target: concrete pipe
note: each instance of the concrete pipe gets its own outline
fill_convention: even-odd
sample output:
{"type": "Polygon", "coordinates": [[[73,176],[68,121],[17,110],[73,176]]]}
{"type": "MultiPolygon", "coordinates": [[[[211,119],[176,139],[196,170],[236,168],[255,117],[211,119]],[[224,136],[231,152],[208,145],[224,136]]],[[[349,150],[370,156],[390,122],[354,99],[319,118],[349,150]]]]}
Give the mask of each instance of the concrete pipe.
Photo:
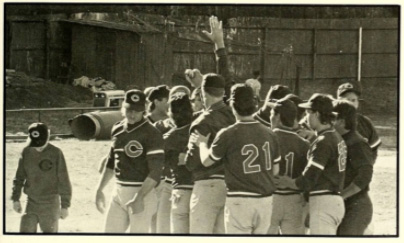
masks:
{"type": "Polygon", "coordinates": [[[98,140],[106,140],[111,138],[111,130],[114,124],[119,121],[123,119],[121,111],[105,111],[103,112],[99,111],[78,115],[71,120],[69,122],[73,135],[77,138],[83,140],[95,139],[98,140]]]}

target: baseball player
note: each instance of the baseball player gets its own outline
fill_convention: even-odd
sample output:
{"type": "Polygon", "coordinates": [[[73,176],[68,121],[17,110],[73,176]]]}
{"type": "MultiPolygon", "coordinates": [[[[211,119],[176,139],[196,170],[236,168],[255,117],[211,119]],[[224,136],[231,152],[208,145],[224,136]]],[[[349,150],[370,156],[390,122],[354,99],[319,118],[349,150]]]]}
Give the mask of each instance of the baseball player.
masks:
{"type": "MultiPolygon", "coordinates": [[[[226,187],[224,181],[224,175],[223,164],[219,162],[212,166],[206,168],[202,164],[200,158],[200,152],[198,147],[190,141],[185,159],[187,168],[192,172],[194,187],[192,192],[190,208],[190,234],[200,233],[205,234],[220,233],[224,233],[224,207],[226,196],[226,187]]],[[[190,133],[197,131],[204,136],[211,134],[211,137],[207,144],[210,145],[219,130],[235,123],[235,119],[230,108],[224,103],[223,98],[225,90],[225,81],[220,75],[214,74],[205,74],[201,87],[202,97],[206,110],[191,124],[190,133]]]]}
{"type": "MultiPolygon", "coordinates": [[[[367,140],[369,144],[372,149],[374,157],[375,161],[377,157],[377,148],[381,145],[381,141],[374,126],[369,118],[361,114],[357,113],[357,131],[367,140]]],[[[361,91],[359,85],[356,86],[350,83],[345,83],[340,85],[337,91],[337,95],[338,99],[342,99],[347,100],[353,103],[356,109],[360,108],[359,107],[359,99],[361,95],[361,91]]]]}
{"type": "Polygon", "coordinates": [[[232,88],[230,104],[237,121],[235,124],[223,129],[219,132],[211,145],[208,145],[208,139],[210,135],[204,136],[199,134],[191,135],[197,137],[196,145],[199,146],[202,164],[208,168],[213,165],[219,162],[224,164],[225,174],[225,181],[227,188],[227,195],[225,207],[225,225],[227,234],[267,234],[271,221],[271,214],[272,194],[275,190],[274,177],[279,171],[279,161],[281,160],[278,142],[274,134],[265,126],[254,120],[252,116],[256,109],[255,96],[252,88],[245,84],[236,84],[232,88]]]}
{"type": "MultiPolygon", "coordinates": [[[[297,107],[288,97],[285,97],[269,105],[272,107],[270,119],[272,130],[277,137],[280,147],[280,152],[282,159],[280,163],[280,171],[279,175],[287,176],[294,179],[301,175],[307,164],[307,154],[309,147],[309,142],[298,135],[293,127],[296,123],[297,107]]],[[[279,189],[274,192],[273,200],[271,226],[268,232],[270,234],[278,234],[279,230],[283,234],[302,235],[305,233],[303,216],[305,201],[301,190],[287,188],[279,189]]]]}
{"type": "Polygon", "coordinates": [[[337,119],[335,125],[336,130],[341,134],[347,145],[347,163],[344,189],[340,194],[345,200],[345,215],[338,229],[338,235],[363,235],[366,229],[369,225],[371,221],[373,212],[373,208],[371,200],[368,194],[369,189],[369,185],[371,181],[373,172],[373,156],[372,151],[366,140],[356,131],[356,123],[357,121],[356,108],[348,101],[339,100],[334,103],[334,111],[338,113],[337,119]]]}
{"type": "Polygon", "coordinates": [[[64,219],[68,216],[68,209],[70,206],[72,194],[72,189],[64,156],[62,151],[57,147],[49,143],[50,133],[47,126],[43,123],[32,123],[28,129],[28,141],[20,156],[16,175],[14,179],[12,192],[13,208],[16,212],[21,213],[22,211],[20,200],[22,189],[24,187],[24,193],[28,195],[28,200],[25,211],[21,219],[20,232],[25,233],[36,233],[38,224],[44,233],[54,233],[58,232],[58,222],[59,218],[64,219]]]}
{"type": "Polygon", "coordinates": [[[157,86],[152,89],[147,97],[148,102],[150,103],[149,108],[149,114],[145,117],[153,124],[159,120],[163,120],[169,117],[167,115],[168,106],[167,101],[168,103],[169,93],[170,91],[167,85],[160,85],[158,86],[157,86]]]}
{"type": "Polygon", "coordinates": [[[166,163],[173,177],[173,187],[171,201],[171,214],[170,219],[171,233],[180,234],[189,234],[189,222],[190,200],[193,187],[192,179],[192,175],[185,166],[184,159],[189,137],[189,130],[193,117],[193,113],[188,94],[180,93],[170,97],[169,108],[169,115],[176,125],[170,131],[164,134],[165,144],[166,163]]]}
{"type": "Polygon", "coordinates": [[[287,86],[279,85],[273,85],[275,86],[271,86],[271,87],[267,94],[263,107],[256,112],[253,117],[258,121],[264,125],[268,127],[270,127],[271,126],[269,117],[270,117],[271,108],[269,107],[267,103],[271,100],[276,100],[281,99],[287,95],[292,93],[292,92],[287,86]]]}
{"type": "Polygon", "coordinates": [[[126,92],[124,102],[122,106],[122,112],[125,118],[114,126],[112,130],[112,145],[110,149],[106,166],[103,172],[97,189],[96,200],[97,209],[102,213],[105,211],[105,197],[103,191],[105,187],[114,175],[116,179],[116,183],[113,196],[107,214],[105,228],[105,232],[112,233],[124,233],[129,228],[130,233],[149,233],[151,230],[151,225],[152,215],[156,213],[157,205],[156,194],[154,188],[160,180],[163,168],[164,160],[164,142],[161,133],[144,118],[145,104],[145,96],[143,92],[135,89],[126,92]]]}
{"type": "Polygon", "coordinates": [[[282,176],[277,182],[279,188],[288,188],[298,190],[303,190],[309,192],[310,229],[310,233],[314,235],[336,235],[338,227],[342,220],[345,210],[344,203],[340,193],[343,188],[346,164],[347,150],[345,142],[335,130],[332,125],[334,119],[332,99],[328,95],[316,93],[312,95],[308,102],[300,104],[299,106],[306,109],[306,114],[309,126],[317,132],[317,138],[310,146],[308,154],[308,163],[301,176],[295,179],[286,176],[282,176]]]}
{"type": "MultiPolygon", "coordinates": [[[[170,89],[165,85],[160,85],[153,88],[149,93],[146,99],[150,102],[149,109],[149,114],[145,116],[149,121],[154,126],[163,134],[170,130],[172,126],[172,123],[168,117],[167,113],[168,109],[168,102],[170,94],[170,89]]],[[[153,216],[153,232],[160,233],[170,233],[169,222],[170,224],[170,209],[171,203],[169,200],[171,196],[172,187],[171,182],[169,178],[170,174],[167,167],[164,171],[156,188],[157,198],[157,210],[156,215],[153,216]]]]}

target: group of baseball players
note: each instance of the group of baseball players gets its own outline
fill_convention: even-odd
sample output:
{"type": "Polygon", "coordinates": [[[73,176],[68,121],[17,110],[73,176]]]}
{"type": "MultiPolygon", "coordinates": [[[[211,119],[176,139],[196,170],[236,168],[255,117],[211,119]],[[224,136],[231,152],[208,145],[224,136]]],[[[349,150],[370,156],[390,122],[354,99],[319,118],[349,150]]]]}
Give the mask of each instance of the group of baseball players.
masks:
{"type": "MultiPolygon", "coordinates": [[[[100,163],[101,178],[96,189],[95,203],[98,210],[106,214],[105,233],[214,234],[312,235],[363,235],[371,222],[373,211],[368,193],[378,149],[381,142],[369,118],[357,113],[361,91],[356,84],[346,83],[338,87],[336,100],[329,94],[314,93],[308,101],[304,101],[293,93],[287,86],[273,85],[262,102],[259,96],[260,82],[253,79],[243,83],[234,84],[229,77],[223,35],[222,23],[215,17],[210,17],[211,32],[203,32],[214,43],[217,65],[217,73],[201,74],[198,69],[186,70],[185,77],[195,89],[191,92],[187,87],[161,85],[143,90],[135,89],[127,91],[121,109],[124,119],[113,126],[111,133],[112,145],[106,156],[100,163]],[[115,177],[115,186],[110,204],[106,205],[104,188],[115,177]]],[[[22,211],[19,201],[22,187],[28,196],[28,204],[21,221],[21,232],[36,232],[37,223],[44,232],[57,232],[58,217],[67,218],[71,195],[71,188],[63,156],[60,150],[48,142],[49,134],[45,124],[34,123],[29,129],[29,143],[22,153],[14,183],[12,200],[16,211],[22,211]]]]}

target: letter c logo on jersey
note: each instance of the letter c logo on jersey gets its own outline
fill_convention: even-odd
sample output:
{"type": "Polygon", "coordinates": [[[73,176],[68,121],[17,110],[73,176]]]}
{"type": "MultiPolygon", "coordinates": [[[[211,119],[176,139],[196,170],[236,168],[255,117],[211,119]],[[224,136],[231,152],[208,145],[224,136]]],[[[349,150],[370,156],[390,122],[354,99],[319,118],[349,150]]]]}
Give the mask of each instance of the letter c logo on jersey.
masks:
{"type": "Polygon", "coordinates": [[[46,159],[42,160],[39,164],[40,169],[43,171],[48,171],[52,169],[53,168],[53,164],[52,161],[48,160],[49,159],[46,159]]]}
{"type": "Polygon", "coordinates": [[[124,147],[125,153],[126,155],[131,158],[135,158],[139,156],[143,153],[143,148],[141,144],[137,141],[136,140],[132,140],[127,143],[128,144],[124,147]]]}

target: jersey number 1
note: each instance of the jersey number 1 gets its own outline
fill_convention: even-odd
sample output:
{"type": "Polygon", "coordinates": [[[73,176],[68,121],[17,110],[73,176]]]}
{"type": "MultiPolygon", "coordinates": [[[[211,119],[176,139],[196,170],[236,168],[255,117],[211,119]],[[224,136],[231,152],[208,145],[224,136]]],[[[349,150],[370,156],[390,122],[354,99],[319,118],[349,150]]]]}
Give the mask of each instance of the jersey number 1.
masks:
{"type": "MultiPolygon", "coordinates": [[[[261,165],[259,164],[254,164],[254,163],[259,156],[259,149],[253,144],[246,144],[248,145],[244,145],[241,151],[242,156],[243,155],[248,155],[248,156],[243,162],[243,166],[244,172],[245,174],[256,173],[261,171],[261,165]]],[[[271,158],[270,151],[269,142],[265,142],[265,143],[262,147],[263,152],[264,150],[265,160],[265,164],[266,170],[271,170],[271,158]]]]}

